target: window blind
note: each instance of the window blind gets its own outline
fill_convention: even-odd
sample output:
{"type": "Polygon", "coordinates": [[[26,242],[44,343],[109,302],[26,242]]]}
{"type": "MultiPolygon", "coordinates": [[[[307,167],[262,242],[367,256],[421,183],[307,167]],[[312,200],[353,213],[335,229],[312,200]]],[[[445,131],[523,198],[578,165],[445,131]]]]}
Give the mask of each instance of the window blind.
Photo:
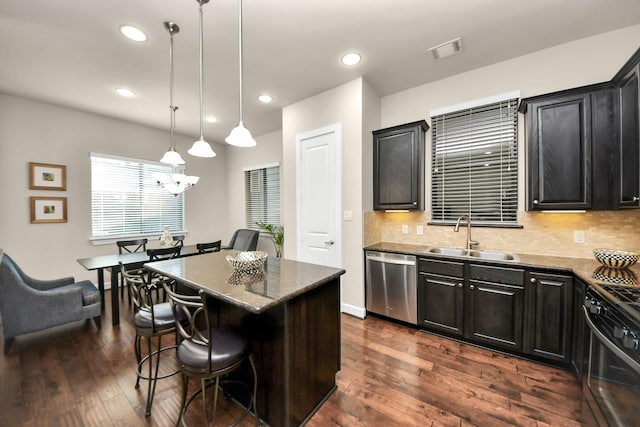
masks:
{"type": "Polygon", "coordinates": [[[92,239],[115,237],[141,236],[161,233],[166,225],[172,233],[184,231],[184,194],[175,196],[159,186],[153,178],[153,173],[172,173],[174,168],[160,163],[101,154],[91,153],[91,195],[92,239]]]}
{"type": "Polygon", "coordinates": [[[281,226],[280,219],[280,170],[279,165],[268,165],[268,166],[244,170],[245,188],[245,198],[246,228],[258,230],[256,223],[258,221],[281,226]]]}
{"type": "Polygon", "coordinates": [[[439,115],[432,117],[432,222],[451,223],[462,215],[469,215],[474,224],[499,225],[517,224],[518,171],[517,138],[517,97],[502,101],[439,115]]]}

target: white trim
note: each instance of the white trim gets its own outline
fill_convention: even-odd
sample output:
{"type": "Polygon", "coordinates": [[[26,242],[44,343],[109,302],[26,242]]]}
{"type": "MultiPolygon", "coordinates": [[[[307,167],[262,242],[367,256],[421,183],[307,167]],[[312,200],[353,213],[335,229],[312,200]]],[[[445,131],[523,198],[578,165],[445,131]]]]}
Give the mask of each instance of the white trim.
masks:
{"type": "Polygon", "coordinates": [[[341,306],[341,312],[351,315],[358,318],[363,319],[366,317],[366,309],[363,307],[359,307],[344,303],[342,303],[341,306]]]}
{"type": "Polygon", "coordinates": [[[430,110],[430,117],[436,116],[449,113],[490,104],[495,103],[514,98],[520,98],[520,91],[516,90],[499,94],[462,103],[430,110]]]}
{"type": "Polygon", "coordinates": [[[243,172],[265,169],[274,167],[278,167],[280,166],[279,162],[274,163],[265,164],[263,165],[243,167],[243,172]]]}

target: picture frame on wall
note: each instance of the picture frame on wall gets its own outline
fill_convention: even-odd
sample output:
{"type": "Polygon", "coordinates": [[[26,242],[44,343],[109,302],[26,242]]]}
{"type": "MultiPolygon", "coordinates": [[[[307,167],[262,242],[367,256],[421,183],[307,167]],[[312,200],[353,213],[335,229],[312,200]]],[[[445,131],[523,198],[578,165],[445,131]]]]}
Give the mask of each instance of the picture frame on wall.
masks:
{"type": "Polygon", "coordinates": [[[66,191],[66,166],[64,165],[49,164],[30,162],[29,165],[29,176],[30,174],[29,185],[29,189],[66,191]]]}
{"type": "Polygon", "coordinates": [[[40,197],[32,196],[30,199],[31,223],[63,223],[67,222],[67,197],[40,197]]]}

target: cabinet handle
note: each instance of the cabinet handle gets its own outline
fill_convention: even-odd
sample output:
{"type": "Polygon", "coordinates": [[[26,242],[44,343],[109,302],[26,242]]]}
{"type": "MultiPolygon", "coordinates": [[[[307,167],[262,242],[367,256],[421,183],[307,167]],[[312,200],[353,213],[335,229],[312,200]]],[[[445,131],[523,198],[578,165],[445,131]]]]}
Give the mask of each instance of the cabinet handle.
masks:
{"type": "Polygon", "coordinates": [[[463,286],[463,284],[461,283],[459,283],[457,284],[458,288],[462,288],[463,286]]]}
{"type": "Polygon", "coordinates": [[[534,198],[533,203],[535,205],[539,204],[539,202],[536,198],[535,200],[534,198]]]}
{"type": "Polygon", "coordinates": [[[474,285],[470,285],[470,289],[472,290],[476,288],[475,287],[474,285]]]}
{"type": "Polygon", "coordinates": [[[530,280],[531,284],[535,284],[537,283],[537,279],[535,278],[531,278],[530,280]]]}

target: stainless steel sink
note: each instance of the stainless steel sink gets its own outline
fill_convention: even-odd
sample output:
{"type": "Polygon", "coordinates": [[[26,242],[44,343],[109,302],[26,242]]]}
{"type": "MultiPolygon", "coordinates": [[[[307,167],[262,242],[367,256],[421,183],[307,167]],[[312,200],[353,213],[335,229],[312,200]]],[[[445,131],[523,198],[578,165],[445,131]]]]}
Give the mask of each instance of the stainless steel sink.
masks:
{"type": "Polygon", "coordinates": [[[517,261],[518,259],[516,255],[511,253],[495,251],[475,250],[468,250],[459,248],[443,247],[429,247],[423,252],[434,254],[449,256],[470,257],[480,259],[500,261],[517,261]]]}
{"type": "Polygon", "coordinates": [[[444,247],[432,247],[425,250],[425,253],[430,253],[443,255],[454,256],[466,256],[468,251],[464,249],[444,247]]]}
{"type": "Polygon", "coordinates": [[[490,251],[476,250],[472,250],[467,253],[468,256],[483,259],[505,261],[514,261],[518,258],[513,254],[504,252],[490,251]]]}

